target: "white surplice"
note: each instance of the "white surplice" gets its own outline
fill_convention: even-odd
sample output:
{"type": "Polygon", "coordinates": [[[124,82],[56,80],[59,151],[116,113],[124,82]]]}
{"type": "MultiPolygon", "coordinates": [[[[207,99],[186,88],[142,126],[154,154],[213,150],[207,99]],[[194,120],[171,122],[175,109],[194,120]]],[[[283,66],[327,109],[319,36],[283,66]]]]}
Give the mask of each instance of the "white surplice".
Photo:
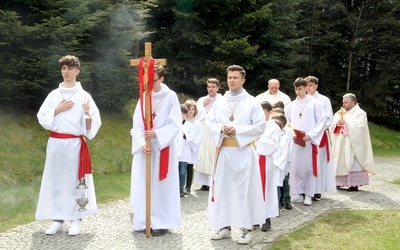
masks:
{"type": "MultiPolygon", "coordinates": [[[[360,108],[357,103],[352,109],[344,114],[343,118],[346,122],[344,128],[348,133],[347,135],[343,134],[332,134],[332,145],[336,176],[344,176],[349,174],[353,167],[362,167],[358,169],[367,171],[371,174],[375,174],[374,160],[366,112],[360,108]],[[355,164],[357,160],[359,164],[355,164]]],[[[335,113],[331,129],[332,133],[338,121],[340,118],[339,112],[335,113]]]]}
{"type": "Polygon", "coordinates": [[[324,128],[324,132],[328,139],[328,145],[323,147],[319,146],[318,159],[319,173],[317,179],[315,193],[320,194],[323,192],[335,192],[336,188],[335,173],[332,154],[332,148],[331,141],[329,133],[329,127],[331,126],[333,119],[333,115],[332,106],[329,98],[317,92],[313,95],[309,95],[316,100],[321,104],[323,109],[326,116],[324,128]],[[329,162],[328,159],[328,153],[329,155],[329,162]]]}
{"type": "MultiPolygon", "coordinates": [[[[97,206],[94,186],[92,174],[86,174],[85,178],[88,189],[87,191],[89,202],[86,206],[87,211],[78,211],[79,207],[76,201],[75,192],[78,185],[78,176],[80,153],[81,140],[78,138],[60,139],[56,138],[49,138],[46,151],[46,158],[40,191],[35,218],[38,220],[50,219],[57,220],[77,220],[88,214],[93,214],[97,212],[97,206]]],[[[89,93],[84,90],[78,81],[76,86],[72,88],[64,88],[61,83],[58,89],[53,90],[47,97],[40,108],[37,117],[41,126],[47,130],[59,133],[70,134],[78,136],[83,135],[89,139],[93,139],[97,133],[101,125],[101,120],[99,111],[94,101],[89,93]],[[72,109],[58,114],[54,116],[55,107],[63,100],[73,101],[74,105],[72,109]],[[90,105],[90,115],[92,119],[91,129],[87,131],[85,123],[84,113],[82,105],[89,101],[90,105]]]]}
{"type": "Polygon", "coordinates": [[[207,114],[216,100],[223,96],[218,93],[213,99],[209,95],[199,98],[197,102],[198,113],[196,117],[201,123],[203,132],[202,136],[202,140],[200,150],[200,158],[198,163],[194,167],[195,171],[194,176],[194,182],[197,184],[210,186],[211,174],[215,157],[216,150],[216,146],[214,142],[210,137],[208,133],[208,128],[206,127],[205,120],[207,114]],[[211,98],[211,102],[205,106],[203,105],[204,99],[211,98]]]}
{"type": "Polygon", "coordinates": [[[200,156],[200,149],[202,137],[202,127],[201,122],[195,119],[190,120],[186,120],[182,127],[182,131],[185,135],[186,140],[184,138],[181,153],[179,160],[181,162],[185,162],[189,164],[194,164],[198,163],[200,156]]]}
{"type": "MultiPolygon", "coordinates": [[[[152,112],[156,115],[153,121],[153,128],[156,134],[156,138],[151,139],[151,159],[150,163],[151,171],[151,229],[165,229],[176,228],[181,225],[181,212],[179,190],[178,155],[177,142],[176,137],[181,135],[181,131],[182,121],[180,105],[176,93],[169,89],[165,84],[161,84],[161,90],[157,92],[152,92],[152,112]],[[166,178],[162,180],[159,179],[160,167],[160,151],[169,145],[168,173],[166,178]]],[[[134,207],[133,224],[134,230],[141,230],[146,228],[146,157],[141,148],[145,146],[144,131],[144,127],[140,105],[138,101],[133,117],[133,129],[131,130],[132,142],[132,152],[133,156],[131,186],[130,205],[134,207]]]]}
{"type": "Polygon", "coordinates": [[[279,152],[280,143],[281,135],[281,131],[278,125],[274,121],[270,120],[266,122],[266,127],[264,132],[256,143],[256,151],[259,156],[262,155],[266,157],[266,184],[265,188],[266,198],[266,219],[275,217],[279,216],[278,192],[277,191],[279,171],[275,164],[275,156],[277,152],[279,152]]]}
{"type": "Polygon", "coordinates": [[[289,153],[289,149],[290,143],[292,140],[292,138],[289,138],[285,131],[283,129],[280,133],[280,139],[279,148],[277,152],[275,152],[273,156],[274,160],[274,164],[276,168],[277,186],[282,187],[283,185],[283,181],[288,170],[289,153]]]}
{"type": "Polygon", "coordinates": [[[305,147],[302,147],[294,143],[291,152],[291,169],[289,182],[292,194],[304,194],[313,197],[315,193],[316,178],[313,173],[312,152],[312,143],[318,147],[324,133],[325,115],[323,110],[321,104],[308,95],[302,99],[297,98],[287,107],[286,116],[293,129],[296,129],[304,132],[310,136],[311,140],[307,142],[305,147]]]}
{"type": "Polygon", "coordinates": [[[219,228],[227,226],[235,226],[250,229],[252,225],[264,223],[266,207],[263,199],[261,179],[257,155],[254,147],[250,144],[260,137],[265,128],[265,117],[260,104],[255,99],[244,90],[239,94],[233,97],[228,90],[223,97],[217,100],[211,109],[206,119],[206,124],[209,129],[209,134],[219,148],[225,135],[221,131],[222,125],[234,126],[237,134],[232,137],[238,142],[238,147],[224,146],[220,148],[219,154],[213,178],[213,184],[210,188],[210,193],[208,201],[208,219],[210,227],[215,228],[219,228]],[[231,114],[233,113],[234,120],[230,121],[231,114]],[[211,199],[214,194],[214,200],[211,199]]]}
{"type": "Polygon", "coordinates": [[[260,103],[267,101],[272,105],[273,105],[280,101],[283,102],[285,108],[286,110],[287,106],[291,103],[291,100],[289,96],[279,90],[278,91],[275,95],[271,94],[268,89],[267,91],[256,96],[257,101],[260,103]]]}

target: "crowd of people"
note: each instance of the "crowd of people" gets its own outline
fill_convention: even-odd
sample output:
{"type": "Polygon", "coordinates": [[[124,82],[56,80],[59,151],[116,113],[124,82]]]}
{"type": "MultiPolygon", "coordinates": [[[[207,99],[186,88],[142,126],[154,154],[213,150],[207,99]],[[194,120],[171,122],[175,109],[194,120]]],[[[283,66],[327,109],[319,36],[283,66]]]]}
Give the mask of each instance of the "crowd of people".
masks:
{"type": "MultiPolygon", "coordinates": [[[[299,202],[307,206],[322,199],[322,194],[344,188],[350,191],[357,191],[360,186],[369,185],[369,175],[375,173],[373,157],[366,113],[360,107],[354,94],[348,93],[344,95],[342,108],[333,115],[331,100],[317,91],[319,82],[315,76],[294,79],[293,86],[296,98],[292,101],[288,95],[280,91],[280,82],[276,79],[268,80],[268,90],[254,97],[245,90],[246,72],[242,66],[232,65],[227,68],[227,84],[230,89],[223,94],[218,93],[220,86],[219,79],[211,78],[206,80],[208,95],[196,100],[190,99],[180,104],[175,92],[164,83],[165,69],[161,66],[155,66],[154,73],[151,106],[152,119],[150,128],[143,120],[143,102],[139,101],[133,114],[132,147],[131,205],[134,209],[133,220],[133,230],[146,231],[146,180],[150,180],[151,224],[151,235],[164,236],[168,231],[181,225],[181,198],[192,194],[192,182],[201,186],[200,191],[208,192],[208,225],[216,231],[211,236],[212,241],[231,238],[231,227],[242,228],[242,235],[236,240],[240,244],[249,244],[252,240],[251,230],[271,231],[271,218],[277,217],[282,209],[292,210],[292,202],[299,202]],[[146,162],[150,162],[150,177],[146,169],[146,162]]],[[[90,170],[81,170],[86,160],[91,164],[84,137],[91,139],[95,136],[101,124],[99,111],[91,97],[76,80],[79,70],[79,58],[72,56],[67,56],[60,59],[61,72],[64,80],[45,100],[38,113],[39,123],[50,132],[45,167],[36,214],[36,220],[52,219],[53,223],[45,233],[49,235],[62,231],[64,220],[73,220],[68,235],[80,234],[80,221],[85,215],[97,212],[92,174],[90,170]],[[83,180],[86,185],[89,201],[84,212],[80,210],[75,197],[76,188],[83,180]]]]}

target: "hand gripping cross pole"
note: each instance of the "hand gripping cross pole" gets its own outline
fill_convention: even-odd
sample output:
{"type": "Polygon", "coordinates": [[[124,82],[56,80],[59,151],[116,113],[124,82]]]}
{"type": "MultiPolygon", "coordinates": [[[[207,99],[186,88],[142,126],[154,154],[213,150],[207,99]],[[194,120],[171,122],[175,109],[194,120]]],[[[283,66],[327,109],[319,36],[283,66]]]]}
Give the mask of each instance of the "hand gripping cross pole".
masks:
{"type": "MultiPolygon", "coordinates": [[[[166,59],[152,59],[152,46],[150,42],[145,42],[145,48],[144,57],[140,59],[130,59],[130,66],[138,66],[139,88],[139,94],[140,104],[142,116],[143,121],[145,130],[151,130],[153,123],[153,119],[151,114],[152,98],[152,92],[154,80],[154,65],[166,65],[166,59]],[[144,100],[144,110],[143,107],[143,98],[144,100]]],[[[146,237],[149,238],[151,234],[151,188],[151,180],[150,176],[151,172],[151,157],[150,153],[146,155],[146,237]]],[[[146,139],[146,148],[151,149],[151,143],[150,139],[146,139]]]]}

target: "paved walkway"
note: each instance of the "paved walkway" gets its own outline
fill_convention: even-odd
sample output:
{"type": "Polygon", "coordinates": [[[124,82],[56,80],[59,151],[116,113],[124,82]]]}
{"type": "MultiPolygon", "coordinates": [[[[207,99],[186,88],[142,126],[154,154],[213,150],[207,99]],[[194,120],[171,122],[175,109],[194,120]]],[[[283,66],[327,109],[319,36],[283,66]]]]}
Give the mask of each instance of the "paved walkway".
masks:
{"type": "MultiPolygon", "coordinates": [[[[123,200],[106,204],[100,205],[98,214],[85,217],[82,224],[82,233],[77,236],[68,236],[69,223],[66,222],[63,232],[52,236],[45,236],[44,232],[50,224],[50,221],[40,222],[34,222],[20,226],[0,234],[0,249],[85,249],[89,250],[96,249],[196,249],[267,249],[278,236],[288,233],[330,210],[345,209],[398,209],[400,205],[400,185],[389,184],[392,180],[400,178],[400,158],[375,158],[378,175],[372,176],[370,185],[360,188],[360,192],[349,192],[341,190],[331,194],[323,194],[323,199],[309,207],[295,202],[293,210],[284,210],[279,217],[272,219],[272,228],[270,232],[253,231],[254,240],[251,244],[244,246],[239,245],[235,242],[240,236],[240,229],[232,228],[232,239],[226,239],[218,241],[210,241],[210,236],[213,231],[207,225],[207,192],[195,190],[192,195],[182,198],[182,224],[181,228],[172,230],[166,236],[145,238],[145,234],[133,231],[131,224],[132,210],[127,200],[123,200]]],[[[199,189],[196,185],[193,189],[199,189]]]]}

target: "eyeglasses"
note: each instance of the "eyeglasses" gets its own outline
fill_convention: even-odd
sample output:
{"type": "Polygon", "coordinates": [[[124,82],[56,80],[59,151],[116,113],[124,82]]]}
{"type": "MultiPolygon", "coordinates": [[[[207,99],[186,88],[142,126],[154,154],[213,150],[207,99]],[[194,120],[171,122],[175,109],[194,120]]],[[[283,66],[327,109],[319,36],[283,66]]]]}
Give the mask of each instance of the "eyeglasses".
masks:
{"type": "Polygon", "coordinates": [[[156,79],[152,80],[155,82],[159,80],[160,78],[156,79]]]}

